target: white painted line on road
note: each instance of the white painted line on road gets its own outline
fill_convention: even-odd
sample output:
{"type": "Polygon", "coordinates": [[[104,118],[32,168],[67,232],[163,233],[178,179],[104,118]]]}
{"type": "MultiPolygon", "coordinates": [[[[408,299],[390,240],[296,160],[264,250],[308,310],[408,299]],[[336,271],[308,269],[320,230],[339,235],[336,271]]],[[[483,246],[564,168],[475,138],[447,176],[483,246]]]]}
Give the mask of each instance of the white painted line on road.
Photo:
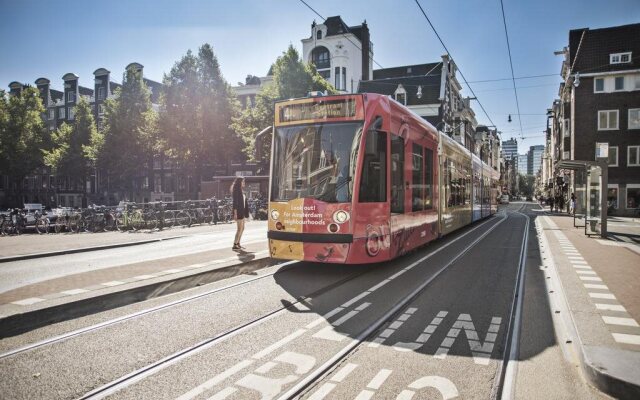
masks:
{"type": "Polygon", "coordinates": [[[607,290],[609,289],[606,285],[602,284],[593,284],[585,283],[584,286],[585,288],[590,289],[594,289],[607,290]]]}
{"type": "Polygon", "coordinates": [[[640,326],[635,319],[631,318],[614,317],[606,316],[602,316],[602,318],[606,324],[615,325],[627,326],[634,327],[640,327],[640,326]]]}
{"type": "Polygon", "coordinates": [[[568,258],[569,260],[584,261],[584,258],[581,256],[568,256],[568,258]]]}
{"type": "Polygon", "coordinates": [[[570,262],[575,265],[580,265],[578,264],[587,265],[589,264],[585,261],[583,260],[571,260],[570,262]]]}
{"type": "Polygon", "coordinates": [[[100,285],[108,286],[111,287],[125,284],[125,282],[119,281],[112,281],[108,282],[102,283],[100,285]]]}
{"type": "Polygon", "coordinates": [[[346,314],[339,319],[330,324],[333,326],[339,326],[350,319],[361,311],[367,308],[372,303],[364,303],[354,310],[346,314]]]}
{"type": "Polygon", "coordinates": [[[312,329],[324,322],[333,316],[344,310],[344,308],[342,307],[338,307],[323,315],[322,317],[318,318],[307,325],[304,327],[307,329],[312,329]]]}
{"type": "Polygon", "coordinates": [[[386,380],[391,374],[392,370],[385,369],[381,369],[375,377],[371,380],[367,386],[367,388],[373,389],[374,390],[378,390],[386,380]]]}
{"type": "Polygon", "coordinates": [[[582,275],[597,275],[596,272],[595,272],[591,270],[577,270],[576,273],[582,275]]]}
{"type": "Polygon", "coordinates": [[[213,396],[208,398],[207,400],[223,400],[230,396],[232,394],[239,390],[238,389],[231,387],[227,387],[213,396]]]}
{"type": "Polygon", "coordinates": [[[23,306],[35,304],[45,300],[46,299],[39,298],[33,297],[35,298],[28,298],[23,300],[12,302],[10,303],[12,304],[21,305],[23,306]]]}
{"type": "Polygon", "coordinates": [[[616,341],[616,342],[621,343],[637,345],[640,345],[640,335],[624,334],[616,333],[612,333],[613,336],[616,341]]]}
{"type": "Polygon", "coordinates": [[[450,330],[433,357],[440,359],[445,359],[450,349],[462,330],[464,330],[474,359],[474,363],[482,365],[488,365],[494,346],[502,319],[499,317],[493,317],[489,328],[485,337],[484,343],[481,342],[477,332],[469,314],[460,314],[458,318],[450,330]]]}
{"type": "Polygon", "coordinates": [[[167,274],[171,274],[175,273],[182,272],[185,270],[183,269],[167,269],[169,270],[162,271],[162,273],[167,274]]]}
{"type": "Polygon", "coordinates": [[[337,385],[332,383],[324,383],[311,397],[310,395],[309,400],[321,400],[325,398],[337,385]]]}
{"type": "Polygon", "coordinates": [[[286,337],[255,354],[252,358],[256,359],[260,359],[276,350],[305,333],[307,331],[304,329],[299,329],[286,337]]]}
{"type": "Polygon", "coordinates": [[[377,348],[403,324],[407,320],[417,311],[417,308],[413,307],[408,309],[386,329],[378,335],[379,336],[370,343],[369,342],[369,347],[377,348]]]}
{"type": "Polygon", "coordinates": [[[576,269],[582,269],[591,270],[591,267],[587,265],[574,265],[572,266],[576,269]]]}
{"type": "Polygon", "coordinates": [[[404,351],[417,350],[427,342],[431,336],[435,331],[444,318],[449,313],[446,311],[440,311],[437,315],[418,337],[415,342],[397,342],[393,348],[398,351],[404,351]]]}
{"type": "Polygon", "coordinates": [[[598,277],[590,277],[580,276],[579,278],[584,281],[593,281],[602,282],[602,279],[598,277]]]}
{"type": "Polygon", "coordinates": [[[69,290],[60,292],[67,295],[75,295],[89,292],[89,290],[83,289],[73,289],[69,290]]]}
{"type": "Polygon", "coordinates": [[[609,311],[613,311],[626,312],[626,310],[622,305],[612,304],[596,303],[595,305],[597,309],[602,310],[609,311]]]}
{"type": "MultiPolygon", "coordinates": [[[[328,380],[332,382],[340,383],[354,370],[358,367],[358,364],[348,363],[337,372],[334,376],[328,380]]],[[[313,395],[309,397],[309,400],[321,400],[325,398],[337,385],[336,384],[327,382],[320,387],[313,395]]]]}
{"type": "Polygon", "coordinates": [[[143,280],[155,278],[157,276],[155,275],[139,275],[141,276],[136,276],[130,279],[140,280],[143,280]]]}
{"type": "Polygon", "coordinates": [[[254,361],[250,360],[243,360],[235,365],[205,382],[179,397],[175,400],[188,400],[192,399],[208,390],[212,388],[229,377],[240,371],[245,368],[254,363],[254,361]]]}
{"type": "Polygon", "coordinates": [[[616,298],[613,294],[607,293],[595,293],[589,292],[591,293],[588,293],[591,298],[604,299],[608,299],[615,300],[616,298]]]}

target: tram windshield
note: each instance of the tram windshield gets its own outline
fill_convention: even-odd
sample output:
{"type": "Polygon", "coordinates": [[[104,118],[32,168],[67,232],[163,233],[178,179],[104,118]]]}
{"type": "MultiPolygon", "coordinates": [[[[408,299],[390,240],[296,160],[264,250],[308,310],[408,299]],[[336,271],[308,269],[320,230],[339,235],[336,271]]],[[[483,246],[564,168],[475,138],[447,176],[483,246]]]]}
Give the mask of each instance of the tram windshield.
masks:
{"type": "Polygon", "coordinates": [[[313,198],[327,202],[348,202],[352,200],[353,183],[358,145],[362,134],[363,122],[317,124],[280,127],[275,130],[274,143],[271,201],[287,201],[298,198],[313,198]]]}

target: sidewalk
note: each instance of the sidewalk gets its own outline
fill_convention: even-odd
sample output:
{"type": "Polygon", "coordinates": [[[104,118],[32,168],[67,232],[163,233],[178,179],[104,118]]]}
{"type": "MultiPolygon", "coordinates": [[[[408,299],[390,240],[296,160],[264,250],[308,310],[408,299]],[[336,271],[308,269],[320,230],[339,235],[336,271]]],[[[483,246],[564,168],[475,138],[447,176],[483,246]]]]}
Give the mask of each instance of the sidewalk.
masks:
{"type": "Polygon", "coordinates": [[[233,276],[249,273],[275,263],[270,259],[265,237],[264,241],[246,242],[246,251],[236,252],[227,248],[106,268],[79,273],[20,287],[0,294],[0,337],[10,336],[53,323],[118,307],[191,288],[233,276]]]}
{"type": "MultiPolygon", "coordinates": [[[[536,223],[542,241],[548,251],[543,254],[547,264],[553,265],[561,282],[562,291],[571,315],[570,319],[577,336],[573,341],[581,357],[583,371],[591,383],[603,392],[618,398],[640,398],[640,325],[636,322],[640,320],[640,246],[632,242],[621,242],[614,237],[608,240],[584,236],[584,228],[573,228],[573,217],[566,214],[541,213],[536,223]]],[[[640,223],[626,227],[633,232],[640,231],[640,223]]]]}

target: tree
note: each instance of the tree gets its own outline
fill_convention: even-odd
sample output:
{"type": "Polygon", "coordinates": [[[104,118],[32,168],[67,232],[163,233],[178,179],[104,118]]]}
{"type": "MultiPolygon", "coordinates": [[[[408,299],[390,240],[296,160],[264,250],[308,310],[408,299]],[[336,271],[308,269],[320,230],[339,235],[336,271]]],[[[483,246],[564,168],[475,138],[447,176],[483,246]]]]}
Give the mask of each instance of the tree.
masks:
{"type": "MultiPolygon", "coordinates": [[[[273,125],[274,117],[274,102],[283,99],[305,97],[309,91],[321,91],[330,94],[338,93],[333,86],[318,74],[314,65],[302,61],[296,49],[291,44],[286,51],[277,59],[270,69],[273,74],[273,83],[262,87],[256,97],[256,105],[252,108],[245,109],[239,117],[234,120],[233,128],[243,139],[245,143],[244,151],[250,159],[255,159],[255,135],[267,127],[273,125]]],[[[262,157],[259,161],[264,163],[268,161],[270,144],[270,140],[264,140],[262,152],[262,157]]]]}
{"type": "Polygon", "coordinates": [[[154,146],[157,140],[157,115],[151,106],[150,91],[144,82],[141,71],[131,68],[124,72],[122,87],[116,90],[114,98],[107,99],[104,104],[104,128],[101,134],[93,133],[89,145],[84,148],[85,154],[90,160],[94,161],[101,170],[105,172],[111,189],[125,193],[132,199],[134,190],[141,185],[133,185],[144,177],[152,161],[154,146]]]}
{"type": "MultiPolygon", "coordinates": [[[[90,105],[85,98],[81,98],[77,105],[74,108],[75,120],[70,124],[63,123],[60,128],[53,133],[52,138],[53,145],[51,150],[44,151],[44,161],[46,165],[52,168],[52,172],[58,175],[64,175],[68,176],[75,182],[79,183],[84,189],[88,175],[90,174],[92,162],[91,151],[91,142],[97,135],[97,131],[91,109],[90,105]]],[[[86,189],[82,192],[86,197],[86,189]]]]}
{"type": "Polygon", "coordinates": [[[18,185],[17,195],[21,200],[22,188],[22,183],[25,177],[43,165],[43,156],[42,151],[49,145],[49,136],[43,122],[42,116],[45,110],[38,92],[36,88],[29,87],[22,90],[20,94],[7,97],[3,95],[0,100],[0,175],[9,175],[18,185]]]}
{"type": "Polygon", "coordinates": [[[200,182],[204,167],[214,163],[226,164],[241,154],[242,143],[230,127],[233,117],[238,111],[238,103],[229,86],[221,74],[217,59],[209,43],[200,47],[197,57],[190,51],[174,65],[169,74],[164,77],[164,91],[161,101],[160,128],[165,147],[166,153],[176,159],[200,182]]]}

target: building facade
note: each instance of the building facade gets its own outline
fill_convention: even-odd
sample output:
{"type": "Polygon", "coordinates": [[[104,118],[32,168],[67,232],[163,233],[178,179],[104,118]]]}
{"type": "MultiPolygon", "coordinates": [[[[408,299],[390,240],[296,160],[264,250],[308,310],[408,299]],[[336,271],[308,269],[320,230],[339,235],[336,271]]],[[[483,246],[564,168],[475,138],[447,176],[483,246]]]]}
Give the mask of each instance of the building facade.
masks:
{"type": "Polygon", "coordinates": [[[311,26],[311,36],[301,40],[303,48],[302,57],[304,61],[314,64],[319,74],[342,93],[355,93],[358,89],[358,83],[362,80],[370,80],[373,73],[373,45],[370,39],[369,27],[365,21],[359,26],[347,26],[340,16],[334,16],[327,18],[323,23],[318,24],[314,21],[311,26]]]}
{"type": "Polygon", "coordinates": [[[502,149],[503,157],[506,159],[516,159],[518,156],[518,146],[517,139],[513,138],[508,139],[510,140],[504,141],[502,143],[502,149]]]}
{"type": "Polygon", "coordinates": [[[549,111],[552,122],[549,154],[552,160],[555,179],[561,177],[571,182],[570,192],[584,184],[583,178],[572,172],[558,170],[557,163],[561,160],[595,161],[598,144],[608,144],[608,209],[614,215],[633,215],[640,206],[640,23],[622,26],[594,29],[587,28],[571,30],[569,34],[569,42],[562,52],[564,59],[561,74],[564,80],[559,89],[559,95],[549,111]]]}
{"type": "MultiPolygon", "coordinates": [[[[100,173],[96,171],[83,183],[66,176],[54,175],[48,167],[42,166],[25,178],[23,182],[14,182],[7,176],[1,176],[0,204],[6,206],[20,206],[25,203],[40,203],[48,207],[85,207],[89,201],[103,204],[116,203],[122,197],[109,191],[108,182],[104,182],[100,173]],[[22,185],[22,199],[15,199],[18,185],[22,185]]],[[[82,97],[89,102],[98,129],[102,129],[104,114],[104,102],[116,95],[116,89],[122,85],[111,80],[110,71],[104,68],[99,68],[94,71],[93,87],[89,88],[81,85],[79,76],[73,73],[67,73],[62,78],[63,90],[53,89],[50,80],[44,77],[38,78],[35,82],[45,109],[43,117],[46,128],[51,132],[57,129],[64,123],[72,123],[75,119],[74,108],[82,97]]],[[[162,182],[146,169],[137,180],[137,189],[136,201],[148,201],[154,198],[173,198],[173,193],[158,192],[154,187],[154,182],[162,182]]],[[[157,109],[162,88],[161,83],[143,77],[145,83],[151,92],[152,107],[157,109]]],[[[13,81],[9,85],[9,95],[18,95],[27,84],[13,81]]],[[[132,69],[143,74],[143,65],[134,62],[126,66],[126,70],[132,69]]],[[[165,168],[159,167],[165,181],[175,179],[170,172],[167,176],[165,168]]],[[[161,190],[162,185],[156,185],[157,190],[161,190]]],[[[179,186],[168,184],[164,187],[179,186]]]]}

